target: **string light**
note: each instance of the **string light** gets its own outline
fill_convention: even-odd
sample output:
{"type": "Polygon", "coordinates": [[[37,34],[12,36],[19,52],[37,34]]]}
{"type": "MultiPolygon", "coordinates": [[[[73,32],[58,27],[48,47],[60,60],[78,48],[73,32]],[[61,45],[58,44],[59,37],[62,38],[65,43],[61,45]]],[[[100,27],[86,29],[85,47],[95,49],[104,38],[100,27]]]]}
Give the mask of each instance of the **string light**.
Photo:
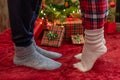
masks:
{"type": "Polygon", "coordinates": [[[63,9],[64,12],[67,10],[63,9]]]}
{"type": "Polygon", "coordinates": [[[41,18],[44,19],[44,17],[41,18]]]}
{"type": "Polygon", "coordinates": [[[75,13],[75,11],[72,12],[75,13]]]}
{"type": "Polygon", "coordinates": [[[44,17],[46,15],[44,12],[44,17]]]}
{"type": "Polygon", "coordinates": [[[57,8],[53,8],[54,12],[56,9],[57,8]]]}
{"type": "MultiPolygon", "coordinates": [[[[74,13],[79,13],[79,12],[82,12],[79,9],[81,7],[79,6],[79,1],[78,0],[73,0],[72,1],[71,0],[70,1],[69,0],[65,2],[68,2],[68,4],[70,7],[65,7],[64,3],[63,5],[57,5],[60,3],[56,4],[54,2],[52,3],[51,2],[49,4],[46,4],[45,9],[41,9],[41,11],[40,11],[40,16],[42,19],[44,19],[46,15],[49,18],[50,15],[51,15],[52,13],[54,14],[55,13],[56,17],[60,17],[63,18],[61,16],[69,17],[68,16],[70,13],[73,13],[74,14],[74,13]],[[47,14],[51,13],[50,15],[47,14]],[[59,14],[60,16],[58,16],[59,14]],[[74,2],[74,1],[76,1],[74,2]],[[59,8],[57,9],[57,8],[59,8]],[[72,9],[70,10],[70,9],[72,9]],[[75,3],[76,2],[76,3],[75,3]],[[74,6],[75,5],[75,6],[74,6]],[[62,13],[63,12],[63,13],[62,13]]],[[[44,0],[44,2],[48,0],[44,0]]],[[[53,19],[55,19],[53,18],[53,19]]]]}
{"type": "Polygon", "coordinates": [[[81,12],[81,10],[78,11],[81,12]]]}
{"type": "Polygon", "coordinates": [[[41,13],[43,13],[43,10],[41,10],[41,13]]]}

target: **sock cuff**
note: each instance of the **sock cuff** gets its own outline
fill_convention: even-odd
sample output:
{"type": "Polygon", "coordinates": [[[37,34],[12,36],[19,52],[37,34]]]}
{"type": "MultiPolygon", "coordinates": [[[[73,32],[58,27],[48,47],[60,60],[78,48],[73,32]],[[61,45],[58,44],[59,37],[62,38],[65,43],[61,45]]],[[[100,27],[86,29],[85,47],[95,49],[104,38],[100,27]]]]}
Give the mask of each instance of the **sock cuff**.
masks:
{"type": "Polygon", "coordinates": [[[91,30],[85,29],[85,35],[93,36],[96,35],[103,34],[104,32],[104,28],[100,28],[102,29],[97,29],[91,30]]]}
{"type": "Polygon", "coordinates": [[[23,56],[28,55],[34,53],[35,49],[33,45],[33,42],[32,44],[26,47],[20,47],[14,46],[15,50],[15,55],[18,56],[23,56]]]}

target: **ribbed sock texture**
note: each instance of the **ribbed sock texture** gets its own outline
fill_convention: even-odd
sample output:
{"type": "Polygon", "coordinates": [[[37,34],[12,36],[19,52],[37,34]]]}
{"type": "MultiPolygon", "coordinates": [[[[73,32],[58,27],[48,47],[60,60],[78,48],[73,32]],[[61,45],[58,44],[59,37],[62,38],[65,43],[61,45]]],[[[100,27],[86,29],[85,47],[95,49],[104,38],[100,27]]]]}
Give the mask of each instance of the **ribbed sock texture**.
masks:
{"type": "Polygon", "coordinates": [[[33,39],[33,44],[38,53],[39,53],[49,58],[59,58],[63,55],[61,54],[56,52],[48,51],[37,46],[33,37],[32,41],[33,39]]]}
{"type": "Polygon", "coordinates": [[[53,70],[59,68],[61,65],[61,63],[57,62],[42,55],[37,52],[34,47],[32,43],[30,46],[26,47],[16,47],[15,45],[15,51],[14,60],[14,64],[21,66],[25,66],[30,67],[35,69],[46,70],[53,70]]]}
{"type": "Polygon", "coordinates": [[[73,65],[74,67],[83,72],[85,72],[91,70],[95,62],[99,57],[105,53],[106,53],[107,49],[105,45],[104,45],[102,41],[103,41],[103,29],[98,29],[96,30],[85,30],[85,42],[82,53],[81,62],[79,62],[73,65]]]}
{"type": "MultiPolygon", "coordinates": [[[[77,60],[81,60],[82,54],[83,53],[80,53],[74,56],[77,60]]],[[[103,37],[103,43],[105,46],[106,42],[106,41],[103,37]]]]}

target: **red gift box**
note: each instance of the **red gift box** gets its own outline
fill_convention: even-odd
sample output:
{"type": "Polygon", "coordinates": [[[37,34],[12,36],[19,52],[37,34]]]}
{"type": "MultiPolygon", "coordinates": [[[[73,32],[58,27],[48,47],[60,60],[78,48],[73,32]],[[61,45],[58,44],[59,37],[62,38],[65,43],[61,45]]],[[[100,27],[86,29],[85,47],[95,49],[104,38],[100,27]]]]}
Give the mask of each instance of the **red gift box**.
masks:
{"type": "Polygon", "coordinates": [[[72,19],[74,20],[70,20],[63,23],[63,24],[65,28],[65,32],[64,39],[66,40],[70,40],[71,35],[82,34],[84,34],[84,29],[82,25],[82,20],[78,19],[72,19]]]}
{"type": "Polygon", "coordinates": [[[37,18],[35,22],[34,33],[34,38],[37,39],[38,39],[39,36],[43,30],[49,30],[53,25],[53,23],[51,22],[46,21],[46,19],[42,19],[38,18],[38,20],[37,18]]]}
{"type": "Polygon", "coordinates": [[[39,19],[36,19],[35,23],[34,32],[34,36],[35,40],[38,39],[38,38],[41,33],[43,29],[42,24],[42,19],[38,18],[39,19]]]}
{"type": "Polygon", "coordinates": [[[51,27],[51,29],[46,31],[44,31],[43,37],[41,43],[41,45],[48,46],[56,47],[60,47],[61,45],[62,40],[64,35],[65,30],[64,27],[58,26],[54,26],[56,27],[51,27]]]}
{"type": "Polygon", "coordinates": [[[114,22],[106,22],[104,26],[105,33],[110,34],[117,32],[116,31],[116,23],[114,22]]]}
{"type": "Polygon", "coordinates": [[[66,18],[66,21],[77,21],[82,19],[76,18],[66,18]]]}
{"type": "Polygon", "coordinates": [[[43,19],[42,22],[42,26],[44,30],[49,30],[53,25],[53,23],[48,21],[48,19],[43,19]]]}

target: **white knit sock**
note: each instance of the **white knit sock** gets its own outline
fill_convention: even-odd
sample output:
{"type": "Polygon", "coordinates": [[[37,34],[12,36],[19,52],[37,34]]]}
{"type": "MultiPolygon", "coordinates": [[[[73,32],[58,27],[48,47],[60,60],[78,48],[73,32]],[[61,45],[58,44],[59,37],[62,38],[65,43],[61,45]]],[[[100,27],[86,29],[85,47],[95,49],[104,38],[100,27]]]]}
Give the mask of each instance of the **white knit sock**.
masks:
{"type": "MultiPolygon", "coordinates": [[[[81,60],[82,54],[83,53],[80,53],[74,56],[77,60],[81,60]]],[[[102,41],[105,46],[106,42],[106,41],[104,37],[103,38],[103,40],[102,41]]],[[[102,35],[104,36],[104,34],[102,35]]]]}
{"type": "Polygon", "coordinates": [[[79,62],[73,65],[74,67],[75,68],[76,68],[81,71],[84,72],[89,71],[93,66],[95,62],[99,57],[105,53],[106,53],[107,49],[105,45],[104,45],[102,41],[103,39],[102,40],[103,36],[103,28],[99,29],[93,30],[85,30],[85,42],[82,53],[81,62],[79,62]]]}

